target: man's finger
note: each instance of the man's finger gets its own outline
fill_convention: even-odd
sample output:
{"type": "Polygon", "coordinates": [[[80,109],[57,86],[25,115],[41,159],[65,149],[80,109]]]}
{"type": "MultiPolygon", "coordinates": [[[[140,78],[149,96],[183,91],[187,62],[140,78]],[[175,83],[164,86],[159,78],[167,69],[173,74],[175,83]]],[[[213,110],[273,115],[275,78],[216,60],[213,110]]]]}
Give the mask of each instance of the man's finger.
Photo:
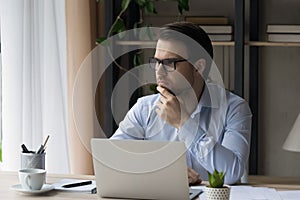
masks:
{"type": "Polygon", "coordinates": [[[189,167],[188,168],[188,172],[192,175],[196,176],[199,175],[195,170],[189,167]]]}
{"type": "Polygon", "coordinates": [[[160,87],[162,86],[157,86],[157,89],[162,96],[167,97],[165,98],[172,97],[173,96],[171,91],[166,88],[160,87]]]}
{"type": "Polygon", "coordinates": [[[202,183],[202,179],[200,178],[199,178],[192,184],[201,184],[202,183]]]}
{"type": "Polygon", "coordinates": [[[200,176],[196,171],[191,168],[188,168],[188,178],[189,184],[199,184],[203,181],[200,179],[200,176]]]}
{"type": "Polygon", "coordinates": [[[165,104],[167,100],[165,100],[167,99],[163,96],[162,95],[159,101],[163,104],[165,104]]]}

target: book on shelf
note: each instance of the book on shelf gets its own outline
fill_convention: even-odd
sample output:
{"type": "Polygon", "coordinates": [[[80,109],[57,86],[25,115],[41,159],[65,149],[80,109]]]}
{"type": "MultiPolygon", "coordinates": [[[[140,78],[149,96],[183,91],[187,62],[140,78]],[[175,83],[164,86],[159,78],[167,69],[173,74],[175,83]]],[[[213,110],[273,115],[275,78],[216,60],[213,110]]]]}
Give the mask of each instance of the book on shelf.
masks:
{"type": "Polygon", "coordinates": [[[300,33],[300,25],[267,25],[267,33],[300,33]]]}
{"type": "Polygon", "coordinates": [[[232,26],[230,25],[200,25],[200,26],[206,33],[211,34],[231,34],[232,32],[232,26]]]}
{"type": "Polygon", "coordinates": [[[300,42],[300,34],[268,34],[268,41],[273,42],[300,42]]]}
{"type": "Polygon", "coordinates": [[[231,34],[225,34],[227,35],[223,34],[210,34],[208,35],[212,42],[213,40],[213,42],[220,41],[232,41],[233,38],[231,34]]]}
{"type": "Polygon", "coordinates": [[[229,24],[229,21],[227,17],[223,17],[205,16],[186,16],[185,19],[185,21],[190,22],[197,24],[206,25],[225,25],[229,24]]]}

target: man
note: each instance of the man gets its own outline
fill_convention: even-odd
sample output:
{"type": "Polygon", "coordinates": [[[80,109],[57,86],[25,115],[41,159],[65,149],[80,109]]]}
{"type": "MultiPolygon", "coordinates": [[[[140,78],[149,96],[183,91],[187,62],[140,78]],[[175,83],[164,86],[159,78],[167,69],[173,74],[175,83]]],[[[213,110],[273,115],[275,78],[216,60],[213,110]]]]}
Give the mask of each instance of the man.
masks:
{"type": "Polygon", "coordinates": [[[225,90],[217,84],[212,84],[209,77],[211,62],[213,55],[213,50],[211,42],[208,36],[199,26],[185,22],[179,22],[166,25],[161,29],[158,40],[154,57],[149,59],[149,64],[156,72],[157,89],[159,94],[151,95],[140,98],[127,114],[124,120],[119,124],[119,128],[111,138],[114,139],[139,139],[148,140],[181,141],[185,142],[187,149],[188,175],[190,184],[200,183],[202,179],[207,180],[207,171],[212,172],[216,169],[225,172],[225,183],[232,184],[239,181],[245,170],[249,154],[250,145],[251,119],[252,115],[247,103],[241,98],[225,90]]]}

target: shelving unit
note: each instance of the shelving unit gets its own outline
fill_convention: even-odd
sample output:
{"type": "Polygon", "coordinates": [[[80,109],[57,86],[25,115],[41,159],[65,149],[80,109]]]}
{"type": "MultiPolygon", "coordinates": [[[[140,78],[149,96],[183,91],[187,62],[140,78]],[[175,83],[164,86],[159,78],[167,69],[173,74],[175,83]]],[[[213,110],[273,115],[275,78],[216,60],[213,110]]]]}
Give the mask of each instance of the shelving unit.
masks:
{"type": "Polygon", "coordinates": [[[235,43],[234,48],[234,66],[235,70],[234,79],[234,92],[238,95],[242,97],[244,97],[244,59],[245,55],[244,54],[244,47],[245,37],[244,33],[245,15],[245,0],[235,0],[235,8],[234,29],[234,39],[235,43]]]}
{"type": "MultiPolygon", "coordinates": [[[[133,45],[140,46],[138,45],[148,46],[146,45],[152,46],[156,44],[156,42],[150,41],[117,41],[116,44],[119,45],[133,45]]],[[[236,44],[232,41],[228,41],[230,42],[212,42],[213,46],[233,46],[236,44]]]]}
{"type": "Polygon", "coordinates": [[[296,1],[283,2],[274,0],[268,1],[251,0],[249,10],[249,25],[249,41],[245,43],[249,48],[249,71],[250,75],[249,90],[249,103],[253,114],[250,163],[256,163],[250,169],[250,174],[266,173],[273,176],[284,175],[293,176],[300,173],[293,172],[293,166],[298,166],[296,155],[287,154],[280,148],[283,142],[290,126],[291,116],[300,109],[296,102],[299,97],[297,89],[299,86],[299,81],[297,81],[297,76],[299,72],[297,53],[299,52],[300,42],[274,42],[264,41],[267,35],[266,28],[269,24],[299,24],[299,16],[298,12],[300,4],[296,1]],[[258,158],[258,148],[261,152],[258,158]],[[296,87],[289,88],[290,84],[296,87]],[[283,5],[286,10],[281,10],[283,5]],[[289,159],[291,163],[286,163],[289,159]],[[294,155],[296,159],[292,159],[294,155]],[[275,92],[278,91],[278,96],[275,92]],[[276,99],[274,104],[273,99],[276,99]],[[276,124],[270,124],[272,122],[276,124]]]}
{"type": "Polygon", "coordinates": [[[274,42],[258,41],[248,41],[250,42],[246,42],[246,45],[252,46],[256,46],[259,47],[259,46],[264,47],[262,46],[267,47],[300,47],[300,42],[274,42]]]}
{"type": "MultiPolygon", "coordinates": [[[[252,175],[258,174],[258,57],[259,59],[258,50],[258,46],[250,46],[249,51],[249,79],[250,77],[249,84],[249,105],[252,111],[252,115],[251,140],[249,160],[249,168],[248,173],[252,175]]],[[[250,41],[259,41],[259,0],[250,0],[250,8],[249,31],[249,37],[250,41]]]]}
{"type": "Polygon", "coordinates": [[[235,42],[231,41],[227,42],[212,42],[212,45],[215,46],[234,46],[235,44],[235,42]]]}

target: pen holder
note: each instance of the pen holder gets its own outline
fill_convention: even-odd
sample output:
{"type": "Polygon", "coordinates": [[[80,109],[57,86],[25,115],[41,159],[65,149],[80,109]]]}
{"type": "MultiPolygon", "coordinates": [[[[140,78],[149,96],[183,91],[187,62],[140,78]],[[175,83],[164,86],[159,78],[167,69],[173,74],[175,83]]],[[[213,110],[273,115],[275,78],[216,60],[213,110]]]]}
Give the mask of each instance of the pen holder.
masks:
{"type": "Polygon", "coordinates": [[[21,169],[33,168],[44,169],[45,169],[45,153],[40,154],[32,153],[21,153],[21,169]]]}

